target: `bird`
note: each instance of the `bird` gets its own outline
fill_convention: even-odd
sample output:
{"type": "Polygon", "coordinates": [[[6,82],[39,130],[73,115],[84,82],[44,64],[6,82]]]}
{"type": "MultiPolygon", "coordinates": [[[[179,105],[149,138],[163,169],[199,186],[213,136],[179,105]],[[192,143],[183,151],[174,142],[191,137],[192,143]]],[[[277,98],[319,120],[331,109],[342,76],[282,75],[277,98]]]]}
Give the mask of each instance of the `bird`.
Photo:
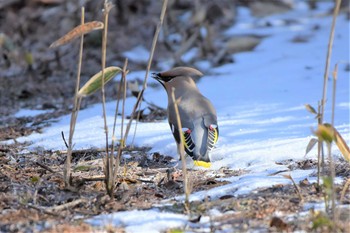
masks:
{"type": "Polygon", "coordinates": [[[168,99],[168,105],[167,109],[168,121],[174,138],[177,144],[180,145],[180,136],[179,131],[182,131],[185,152],[200,166],[209,167],[211,159],[209,155],[218,140],[219,134],[219,130],[216,111],[211,101],[201,94],[193,78],[202,76],[203,74],[195,68],[187,67],[175,67],[175,68],[159,73],[152,73],[152,77],[156,80],[163,86],[167,93],[168,99]],[[182,128],[180,130],[177,122],[177,118],[175,110],[175,104],[172,97],[171,97],[173,89],[175,97],[177,104],[182,128]],[[200,162],[208,163],[208,166],[204,165],[200,162]]]}

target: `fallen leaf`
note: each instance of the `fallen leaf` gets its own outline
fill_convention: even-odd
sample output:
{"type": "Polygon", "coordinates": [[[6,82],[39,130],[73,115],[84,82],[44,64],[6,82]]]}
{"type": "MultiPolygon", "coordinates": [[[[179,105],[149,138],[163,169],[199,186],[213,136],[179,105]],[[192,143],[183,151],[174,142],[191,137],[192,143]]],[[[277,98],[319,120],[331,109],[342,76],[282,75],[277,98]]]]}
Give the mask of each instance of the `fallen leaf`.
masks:
{"type": "Polygon", "coordinates": [[[306,149],[305,156],[311,151],[318,141],[317,139],[313,138],[309,141],[309,142],[306,149]]]}

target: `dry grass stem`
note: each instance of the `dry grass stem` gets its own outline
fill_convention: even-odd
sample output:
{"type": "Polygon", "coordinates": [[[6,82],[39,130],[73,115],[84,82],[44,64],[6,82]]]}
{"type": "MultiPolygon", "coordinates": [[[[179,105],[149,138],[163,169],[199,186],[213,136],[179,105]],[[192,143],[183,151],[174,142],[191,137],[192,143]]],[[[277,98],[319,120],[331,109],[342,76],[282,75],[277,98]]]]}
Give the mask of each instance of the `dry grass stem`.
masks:
{"type": "Polygon", "coordinates": [[[350,185],[350,179],[349,177],[344,185],[343,189],[342,190],[340,199],[340,203],[343,203],[344,201],[345,195],[350,185]]]}
{"type": "MultiPolygon", "coordinates": [[[[320,120],[322,125],[324,118],[324,114],[326,99],[327,89],[327,85],[329,69],[333,45],[335,28],[337,16],[338,16],[341,3],[341,0],[336,0],[334,9],[332,22],[331,31],[329,38],[328,48],[327,52],[325,70],[324,74],[323,93],[321,107],[320,120]]],[[[330,163],[331,176],[332,202],[332,218],[334,222],[336,222],[335,205],[335,188],[334,184],[335,174],[335,169],[332,156],[331,153],[331,143],[328,143],[327,148],[328,146],[328,152],[330,163]]],[[[318,142],[321,143],[323,142],[318,142]]]]}
{"type": "MultiPolygon", "coordinates": [[[[116,108],[114,118],[113,128],[112,135],[112,148],[114,147],[114,143],[116,140],[115,133],[117,118],[118,118],[119,108],[120,99],[122,98],[121,94],[124,93],[123,98],[123,103],[125,102],[124,99],[124,95],[126,99],[126,87],[123,91],[123,89],[126,84],[126,82],[124,86],[124,81],[125,81],[127,72],[126,68],[128,63],[128,59],[126,57],[124,64],[121,77],[120,82],[118,86],[117,95],[116,108]]],[[[121,130],[120,140],[124,139],[123,138],[123,130],[121,130]]],[[[124,112],[124,108],[123,106],[122,112],[124,112]]],[[[123,125],[121,125],[122,127],[123,129],[123,125]]],[[[123,122],[123,119],[122,120],[123,122]]]]}
{"type": "Polygon", "coordinates": [[[294,180],[290,174],[286,175],[283,175],[284,177],[292,181],[292,183],[295,189],[297,194],[298,194],[300,201],[303,202],[304,200],[299,187],[295,182],[294,180]]]}
{"type": "Polygon", "coordinates": [[[338,69],[338,64],[339,64],[338,62],[335,66],[333,73],[333,82],[332,99],[332,112],[331,119],[331,123],[334,127],[335,110],[336,94],[337,75],[338,69]]]}
{"type": "Polygon", "coordinates": [[[329,36],[329,40],[326,58],[325,70],[324,73],[323,92],[321,107],[320,117],[321,119],[321,124],[323,123],[324,117],[324,113],[326,101],[327,89],[327,83],[328,79],[329,69],[331,58],[333,43],[334,39],[335,27],[337,17],[339,12],[341,1],[342,0],[336,0],[334,9],[332,22],[330,35],[329,36]]]}
{"type": "Polygon", "coordinates": [[[101,59],[102,73],[102,81],[101,79],[102,84],[101,88],[102,102],[103,114],[104,124],[106,147],[106,160],[105,169],[106,181],[105,179],[106,187],[107,191],[110,196],[113,196],[115,179],[114,174],[113,166],[114,164],[114,155],[109,153],[108,142],[108,129],[105,104],[106,104],[105,94],[104,79],[105,72],[104,71],[106,64],[106,53],[107,43],[108,23],[108,19],[109,13],[111,9],[113,6],[109,1],[105,1],[104,6],[104,27],[102,39],[102,55],[101,59]]]}
{"type": "MultiPolygon", "coordinates": [[[[71,176],[71,161],[73,146],[73,137],[77,118],[80,106],[81,100],[81,98],[78,98],[78,94],[80,85],[80,80],[82,61],[83,50],[84,34],[81,35],[78,63],[77,77],[75,90],[74,103],[73,109],[71,114],[70,125],[67,154],[66,161],[64,169],[64,178],[65,186],[68,187],[70,186],[71,176]]],[[[85,24],[84,23],[85,13],[85,9],[83,6],[81,9],[81,25],[85,24]]]]}
{"type": "Polygon", "coordinates": [[[121,120],[120,139],[120,145],[119,145],[117,157],[115,163],[115,170],[114,174],[116,178],[117,174],[117,173],[119,169],[120,160],[122,153],[123,150],[125,146],[125,141],[126,139],[124,135],[123,136],[124,130],[124,126],[125,110],[126,90],[126,85],[127,81],[126,80],[126,76],[128,72],[127,67],[128,63],[128,59],[126,59],[123,67],[122,76],[120,86],[122,89],[123,96],[122,111],[121,120]]]}
{"type": "Polygon", "coordinates": [[[184,152],[184,141],[181,121],[178,108],[178,101],[182,101],[180,99],[176,100],[175,97],[175,93],[174,95],[175,88],[172,88],[171,97],[174,104],[174,106],[176,117],[180,141],[179,145],[177,143],[178,149],[179,154],[180,152],[180,156],[182,164],[182,168],[184,184],[185,200],[185,209],[188,214],[190,214],[189,197],[191,190],[190,184],[189,183],[186,165],[186,160],[184,152]]]}
{"type": "MultiPolygon", "coordinates": [[[[153,38],[152,45],[149,58],[145,76],[142,89],[139,93],[131,115],[128,124],[126,128],[125,136],[125,140],[127,138],[131,127],[131,124],[135,116],[136,111],[141,105],[142,100],[143,98],[143,94],[146,88],[147,88],[147,84],[148,74],[150,70],[152,61],[159,34],[160,31],[163,24],[164,19],[166,11],[168,0],[164,0],[159,21],[153,38]]],[[[136,133],[136,126],[135,128],[135,135],[136,133]]],[[[138,118],[139,120],[139,115],[138,118]]]]}
{"type": "MultiPolygon", "coordinates": [[[[323,144],[319,139],[317,145],[318,143],[317,164],[317,186],[320,187],[320,183],[321,169],[323,168],[324,162],[323,149],[323,144]],[[321,157],[321,153],[322,155],[322,160],[321,157]]],[[[318,114],[320,114],[321,107],[321,103],[319,101],[318,106],[318,114]]],[[[318,125],[321,125],[321,121],[319,116],[317,119],[318,123],[318,125]]]]}

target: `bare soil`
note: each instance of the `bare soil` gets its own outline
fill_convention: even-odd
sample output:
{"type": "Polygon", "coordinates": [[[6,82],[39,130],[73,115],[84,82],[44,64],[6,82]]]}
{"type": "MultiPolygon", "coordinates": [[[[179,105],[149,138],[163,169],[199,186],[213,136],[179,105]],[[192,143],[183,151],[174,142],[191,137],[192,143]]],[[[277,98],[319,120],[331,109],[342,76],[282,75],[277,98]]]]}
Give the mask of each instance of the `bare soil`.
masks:
{"type": "MultiPolygon", "coordinates": [[[[148,148],[127,148],[124,153],[132,156],[132,159],[123,159],[120,174],[117,181],[117,186],[113,199],[106,194],[103,176],[103,150],[94,149],[74,152],[72,162],[74,171],[72,175],[73,187],[67,190],[64,185],[62,174],[65,157],[65,151],[42,151],[27,153],[20,153],[24,145],[0,146],[0,218],[0,232],[30,232],[34,231],[57,232],[86,232],[100,230],[109,230],[105,227],[95,228],[83,222],[86,219],[104,213],[137,209],[142,210],[150,209],[162,201],[174,199],[172,206],[160,207],[167,211],[182,213],[186,212],[182,201],[175,201],[174,197],[183,195],[183,180],[181,171],[173,167],[175,162],[173,158],[155,153],[149,159],[147,155],[148,148]]],[[[297,185],[298,189],[292,185],[276,185],[272,187],[257,190],[249,194],[240,196],[224,195],[217,199],[208,198],[203,201],[197,201],[190,203],[191,213],[193,220],[193,230],[200,230],[202,226],[199,221],[202,216],[210,216],[213,209],[221,211],[224,215],[211,217],[211,230],[232,229],[239,231],[256,230],[265,232],[270,231],[284,231],[289,232],[300,230],[322,232],[328,232],[336,229],[341,232],[346,232],[349,228],[349,209],[338,208],[339,218],[336,227],[325,213],[315,210],[304,210],[304,203],[315,203],[324,201],[326,190],[324,186],[319,187],[305,179],[297,185]],[[322,222],[317,226],[317,220],[322,222]]],[[[188,170],[192,186],[192,192],[209,189],[227,184],[216,179],[241,175],[250,172],[243,170],[231,170],[223,168],[217,171],[201,170],[188,170]]],[[[303,161],[283,161],[292,169],[306,169],[315,168],[317,161],[309,160],[303,161]]],[[[337,176],[350,177],[350,164],[340,161],[336,164],[337,176]]],[[[344,183],[336,185],[337,200],[339,200],[344,183]]],[[[344,204],[350,204],[350,196],[348,191],[343,201],[344,204]]],[[[123,231],[122,228],[112,230],[123,231]]]]}

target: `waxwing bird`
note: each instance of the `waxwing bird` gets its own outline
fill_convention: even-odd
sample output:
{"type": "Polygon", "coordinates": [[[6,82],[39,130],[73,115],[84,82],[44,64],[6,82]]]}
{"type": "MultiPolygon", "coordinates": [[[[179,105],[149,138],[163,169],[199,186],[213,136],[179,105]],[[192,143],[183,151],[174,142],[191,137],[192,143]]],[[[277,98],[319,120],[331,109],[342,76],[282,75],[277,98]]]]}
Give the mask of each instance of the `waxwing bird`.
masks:
{"type": "Polygon", "coordinates": [[[210,162],[209,152],[213,149],[219,135],[216,110],[208,99],[201,94],[194,81],[193,77],[204,75],[199,71],[193,68],[187,67],[177,67],[167,71],[159,73],[153,73],[152,77],[156,79],[166,90],[168,97],[168,106],[167,111],[169,124],[176,142],[180,145],[179,130],[183,131],[185,152],[195,161],[199,161],[210,162]],[[182,128],[182,130],[178,127],[174,104],[171,95],[173,87],[174,89],[175,99],[181,99],[177,102],[182,128]]]}

